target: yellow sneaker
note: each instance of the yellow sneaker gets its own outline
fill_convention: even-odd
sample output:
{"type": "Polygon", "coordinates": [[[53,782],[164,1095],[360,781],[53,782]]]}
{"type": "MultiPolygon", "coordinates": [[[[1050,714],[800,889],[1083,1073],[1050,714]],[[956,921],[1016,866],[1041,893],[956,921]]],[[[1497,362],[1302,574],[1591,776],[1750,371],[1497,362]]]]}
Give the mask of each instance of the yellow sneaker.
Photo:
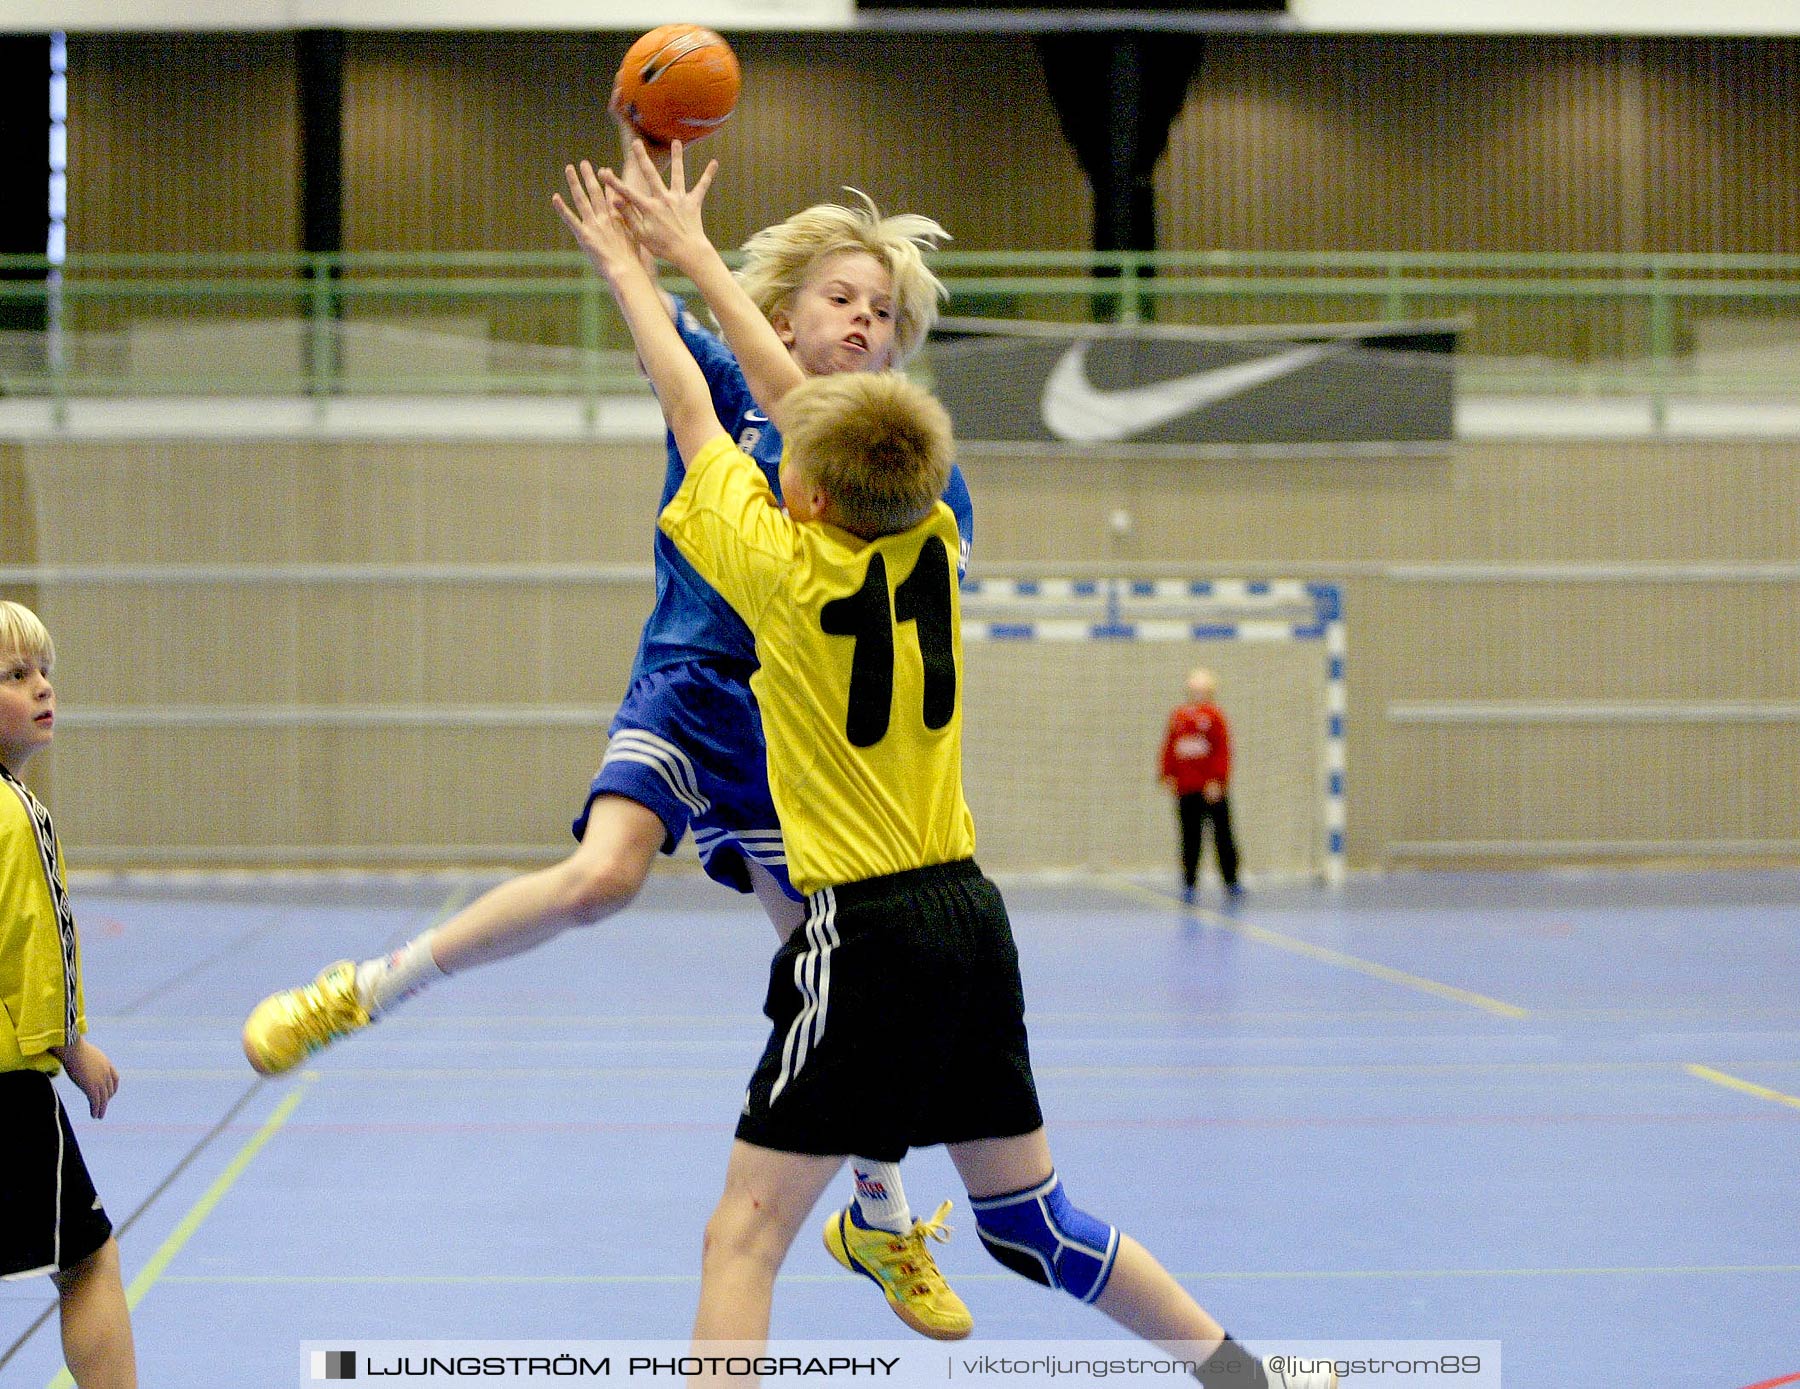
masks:
{"type": "Polygon", "coordinates": [[[909,1234],[902,1236],[886,1230],[865,1228],[854,1224],[849,1206],[830,1216],[823,1230],[825,1246],[839,1264],[876,1282],[896,1315],[916,1332],[939,1341],[967,1338],[974,1324],[969,1310],[944,1279],[927,1244],[928,1239],[946,1243],[950,1228],[944,1222],[953,1204],[946,1199],[928,1222],[915,1222],[909,1234]]]}
{"type": "Polygon", "coordinates": [[[311,984],[273,994],[257,1005],[245,1023],[242,1036],[244,1052],[253,1069],[265,1075],[282,1074],[335,1039],[367,1026],[371,1020],[355,991],[356,965],[347,959],[329,966],[311,984]]]}

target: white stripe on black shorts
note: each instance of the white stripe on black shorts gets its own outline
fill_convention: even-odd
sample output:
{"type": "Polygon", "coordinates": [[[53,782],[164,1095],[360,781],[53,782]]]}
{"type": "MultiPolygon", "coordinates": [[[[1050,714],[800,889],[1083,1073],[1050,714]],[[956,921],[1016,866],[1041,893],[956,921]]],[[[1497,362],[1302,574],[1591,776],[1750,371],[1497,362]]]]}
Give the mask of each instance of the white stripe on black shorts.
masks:
{"type": "Polygon", "coordinates": [[[896,1162],[910,1147],[1027,1134],[1042,1123],[1031,1072],[1016,951],[1001,894],[970,859],[824,889],[808,898],[806,921],[775,954],[764,1011],[773,1028],[752,1080],[736,1137],[764,1148],[819,1154],[854,1154],[896,1162]]]}
{"type": "Polygon", "coordinates": [[[48,1274],[73,1267],[100,1248],[113,1231],[111,1223],[99,1200],[50,1075],[34,1070],[0,1071],[0,1159],[11,1169],[8,1179],[0,1184],[0,1278],[9,1279],[48,1274]]]}

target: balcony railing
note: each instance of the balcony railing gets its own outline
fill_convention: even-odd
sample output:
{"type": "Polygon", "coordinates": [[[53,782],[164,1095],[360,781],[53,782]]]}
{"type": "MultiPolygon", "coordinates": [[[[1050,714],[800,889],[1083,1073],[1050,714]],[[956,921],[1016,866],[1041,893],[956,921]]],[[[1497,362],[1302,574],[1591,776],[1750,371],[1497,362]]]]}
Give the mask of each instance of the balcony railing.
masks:
{"type": "MultiPolygon", "coordinates": [[[[409,253],[72,255],[58,267],[40,257],[0,256],[0,395],[64,401],[99,397],[277,395],[325,400],[351,395],[512,394],[599,398],[643,392],[624,328],[605,289],[574,251],[409,253]]],[[[1602,396],[1800,399],[1800,256],[1477,252],[1167,252],[1154,255],[962,250],[932,257],[950,292],[948,314],[1071,322],[1289,326],[1451,317],[1465,324],[1457,360],[1458,392],[1469,395],[1602,396]]]]}

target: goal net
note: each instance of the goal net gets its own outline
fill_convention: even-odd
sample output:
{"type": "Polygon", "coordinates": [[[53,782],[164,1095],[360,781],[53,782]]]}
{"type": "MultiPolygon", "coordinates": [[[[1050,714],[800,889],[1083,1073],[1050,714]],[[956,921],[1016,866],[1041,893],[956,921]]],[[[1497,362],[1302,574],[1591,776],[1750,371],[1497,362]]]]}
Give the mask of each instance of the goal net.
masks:
{"type": "MultiPolygon", "coordinates": [[[[1214,671],[1232,742],[1231,811],[1247,880],[1341,879],[1344,862],[1344,639],[1337,588],[1310,583],[985,579],[964,584],[965,787],[977,826],[978,857],[987,869],[1089,869],[1176,874],[1178,837],[1172,799],[1159,782],[1158,756],[1169,712],[1185,697],[1185,676],[1197,665],[1214,671]]],[[[1209,851],[1202,869],[1215,872],[1209,851]]]]}

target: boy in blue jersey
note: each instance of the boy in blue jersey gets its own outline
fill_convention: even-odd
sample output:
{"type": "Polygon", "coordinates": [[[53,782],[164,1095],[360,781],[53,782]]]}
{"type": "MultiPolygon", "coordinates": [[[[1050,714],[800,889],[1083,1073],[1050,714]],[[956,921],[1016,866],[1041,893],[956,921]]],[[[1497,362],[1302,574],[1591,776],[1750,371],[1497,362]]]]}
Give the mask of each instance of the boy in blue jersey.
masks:
{"type": "MultiPolygon", "coordinates": [[[[788,879],[783,838],[768,786],[760,717],[749,683],[757,658],[749,629],[659,530],[654,543],[656,602],[641,637],[628,691],[611,726],[604,760],[573,829],[580,846],[562,864],[510,880],[385,958],[331,964],[312,984],[270,995],[252,1012],[244,1028],[244,1051],[257,1071],[280,1074],[334,1039],[365,1027],[436,978],[523,952],[571,928],[601,922],[633,901],[659,852],[670,853],[690,830],[709,877],[757,897],[784,941],[802,921],[799,897],[788,879]]],[[[803,374],[881,371],[904,362],[923,345],[943,290],[921,255],[947,235],[936,222],[917,215],[883,217],[865,197],[860,206],[814,206],[750,238],[741,279],[803,374]]],[[[947,1239],[946,1203],[928,1220],[914,1221],[896,1164],[855,1158],[855,1201],[825,1243],[838,1263],[875,1281],[898,1317],[919,1333],[944,1340],[967,1336],[972,1324],[967,1309],[941,1277],[926,1241],[947,1239]]],[[[728,347],[675,297],[659,293],[664,311],[704,373],[716,413],[775,486],[782,444],[728,347]]],[[[944,491],[966,542],[973,525],[968,489],[957,471],[944,491]]],[[[685,469],[671,440],[661,505],[675,495],[685,469]]]]}
{"type": "Polygon", "coordinates": [[[639,148],[634,182],[572,166],[556,207],[620,304],[687,469],[660,527],[754,632],[759,663],[751,680],[765,724],[772,794],[782,817],[793,884],[807,896],[806,921],[775,956],[765,1008],[773,1029],[746,1094],[721,1199],[708,1225],[694,1341],[753,1349],[767,1339],[775,1275],[802,1224],[851,1149],[898,1161],[911,1146],[944,1143],[968,1190],[984,1246],[1007,1268],[1094,1305],[1124,1327],[1191,1361],[1207,1389],[1335,1389],[1334,1370],[1264,1365],[1231,1339],[1142,1245],[1072,1204],[1053,1163],[1031,1072],[1017,955],[1003,901],[973,861],[974,828],[961,787],[962,664],[954,515],[941,498],[953,451],[949,418],[931,395],[895,373],[807,378],[707,240],[699,215],[715,164],[688,191],[677,143],[666,188],[639,148]],[[779,498],[715,413],[704,373],[658,303],[639,245],[665,258],[699,287],[787,443],[779,498]],[[864,1102],[866,1067],[900,1028],[917,1035],[878,1107],[864,1102]]]}

